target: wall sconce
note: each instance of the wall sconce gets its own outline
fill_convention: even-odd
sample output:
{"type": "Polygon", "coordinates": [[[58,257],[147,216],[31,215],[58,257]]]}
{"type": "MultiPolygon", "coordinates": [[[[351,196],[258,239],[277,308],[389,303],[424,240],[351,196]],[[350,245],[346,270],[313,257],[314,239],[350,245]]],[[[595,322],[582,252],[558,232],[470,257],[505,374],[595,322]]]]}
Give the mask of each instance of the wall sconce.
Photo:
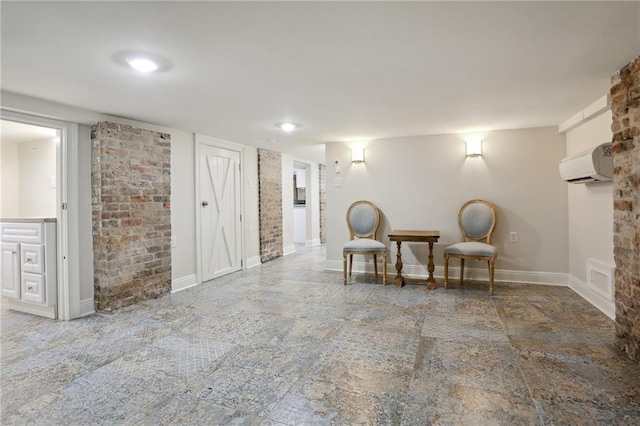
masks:
{"type": "Polygon", "coordinates": [[[360,147],[356,148],[352,148],[352,163],[364,163],[364,148],[360,147]]]}
{"type": "Polygon", "coordinates": [[[469,157],[482,156],[482,140],[480,139],[471,139],[466,141],[466,156],[469,157]]]}

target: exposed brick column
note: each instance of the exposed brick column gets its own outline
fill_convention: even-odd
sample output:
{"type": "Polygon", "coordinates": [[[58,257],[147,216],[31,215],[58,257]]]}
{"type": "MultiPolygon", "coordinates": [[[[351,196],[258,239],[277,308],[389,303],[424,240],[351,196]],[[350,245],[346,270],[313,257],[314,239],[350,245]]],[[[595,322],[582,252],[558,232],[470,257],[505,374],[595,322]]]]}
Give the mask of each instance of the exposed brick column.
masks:
{"type": "Polygon", "coordinates": [[[102,122],[92,127],[92,201],[93,211],[94,295],[98,310],[108,311],[136,303],[141,300],[158,297],[169,292],[171,288],[170,135],[109,122],[102,122]]]}
{"type": "Polygon", "coordinates": [[[282,177],[282,157],[280,153],[262,149],[258,149],[259,206],[260,250],[261,262],[265,262],[283,255],[282,177]]]}
{"type": "Polygon", "coordinates": [[[322,244],[326,243],[326,166],[323,164],[319,164],[319,205],[320,227],[320,240],[322,244]]]}
{"type": "Polygon", "coordinates": [[[611,91],[613,120],[612,124],[614,161],[614,254],[616,266],[615,280],[616,328],[615,345],[632,359],[640,362],[640,56],[613,77],[611,91]]]}

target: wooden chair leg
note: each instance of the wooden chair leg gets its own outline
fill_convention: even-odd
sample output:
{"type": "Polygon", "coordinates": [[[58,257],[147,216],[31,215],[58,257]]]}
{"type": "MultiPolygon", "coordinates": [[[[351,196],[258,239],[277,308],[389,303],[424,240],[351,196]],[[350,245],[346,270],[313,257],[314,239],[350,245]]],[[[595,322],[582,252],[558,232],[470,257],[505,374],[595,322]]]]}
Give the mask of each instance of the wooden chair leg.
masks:
{"type": "Polygon", "coordinates": [[[343,284],[346,285],[347,281],[347,254],[343,252],[343,284]]]}
{"type": "Polygon", "coordinates": [[[375,253],[373,256],[374,269],[375,275],[376,280],[377,280],[378,274],[377,260],[377,256],[375,253]]]}
{"type": "Polygon", "coordinates": [[[494,264],[495,260],[494,259],[490,259],[492,260],[489,260],[489,270],[490,290],[490,295],[493,295],[494,289],[494,264]]]}
{"type": "Polygon", "coordinates": [[[349,257],[348,275],[350,278],[352,274],[352,272],[353,254],[350,254],[349,257]]]}
{"type": "Polygon", "coordinates": [[[462,286],[464,282],[464,269],[465,259],[463,258],[461,258],[461,262],[460,277],[460,285],[462,286]]]}
{"type": "Polygon", "coordinates": [[[386,285],[387,271],[387,253],[386,249],[383,253],[383,285],[386,285]]]}
{"type": "Polygon", "coordinates": [[[446,290],[448,283],[448,269],[449,257],[446,253],[445,255],[444,258],[444,287],[446,290]]]}

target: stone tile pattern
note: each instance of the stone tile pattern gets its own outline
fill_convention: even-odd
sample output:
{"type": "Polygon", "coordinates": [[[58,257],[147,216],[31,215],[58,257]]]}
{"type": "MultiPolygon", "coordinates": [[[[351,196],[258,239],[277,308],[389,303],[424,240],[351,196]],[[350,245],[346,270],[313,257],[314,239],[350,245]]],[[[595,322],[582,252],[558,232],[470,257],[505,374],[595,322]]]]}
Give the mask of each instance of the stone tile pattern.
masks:
{"type": "Polygon", "coordinates": [[[372,275],[359,274],[345,287],[340,272],[324,271],[325,247],[309,247],[292,254],[161,298],[147,300],[106,315],[102,313],[64,323],[10,311],[0,301],[0,425],[46,424],[51,425],[540,425],[637,425],[640,418],[640,366],[612,346],[615,323],[567,287],[496,283],[495,296],[489,297],[485,283],[467,282],[429,291],[423,285],[381,286],[372,275]]]}
{"type": "Polygon", "coordinates": [[[326,165],[320,163],[319,168],[319,205],[320,227],[320,240],[322,244],[326,243],[326,165]]]}
{"type": "Polygon", "coordinates": [[[640,362],[640,57],[638,57],[612,78],[611,96],[613,120],[612,124],[614,164],[614,256],[616,265],[615,278],[616,329],[616,346],[627,353],[630,358],[640,362]]]}
{"type": "Polygon", "coordinates": [[[282,188],[282,157],[280,153],[268,150],[258,149],[259,208],[260,252],[261,263],[274,259],[283,255],[283,221],[282,188]]]}
{"type": "Polygon", "coordinates": [[[170,135],[110,122],[102,122],[92,127],[92,185],[94,280],[96,309],[103,311],[111,311],[146,299],[160,297],[171,290],[171,228],[170,135]]]}

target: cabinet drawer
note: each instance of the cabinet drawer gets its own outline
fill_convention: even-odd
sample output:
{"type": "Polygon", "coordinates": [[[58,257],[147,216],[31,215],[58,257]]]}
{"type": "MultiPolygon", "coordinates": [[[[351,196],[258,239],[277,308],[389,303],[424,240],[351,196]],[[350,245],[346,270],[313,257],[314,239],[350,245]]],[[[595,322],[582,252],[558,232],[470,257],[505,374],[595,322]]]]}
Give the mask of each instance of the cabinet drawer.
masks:
{"type": "Polygon", "coordinates": [[[21,274],[21,284],[22,300],[37,303],[45,303],[46,299],[45,279],[44,275],[28,273],[25,272],[21,274]]]}
{"type": "Polygon", "coordinates": [[[44,243],[44,227],[42,223],[2,223],[1,227],[2,231],[0,237],[3,242],[14,242],[38,244],[44,243]]]}
{"type": "Polygon", "coordinates": [[[45,273],[44,256],[44,245],[24,244],[20,244],[20,258],[22,263],[21,272],[40,273],[45,273]]]}

